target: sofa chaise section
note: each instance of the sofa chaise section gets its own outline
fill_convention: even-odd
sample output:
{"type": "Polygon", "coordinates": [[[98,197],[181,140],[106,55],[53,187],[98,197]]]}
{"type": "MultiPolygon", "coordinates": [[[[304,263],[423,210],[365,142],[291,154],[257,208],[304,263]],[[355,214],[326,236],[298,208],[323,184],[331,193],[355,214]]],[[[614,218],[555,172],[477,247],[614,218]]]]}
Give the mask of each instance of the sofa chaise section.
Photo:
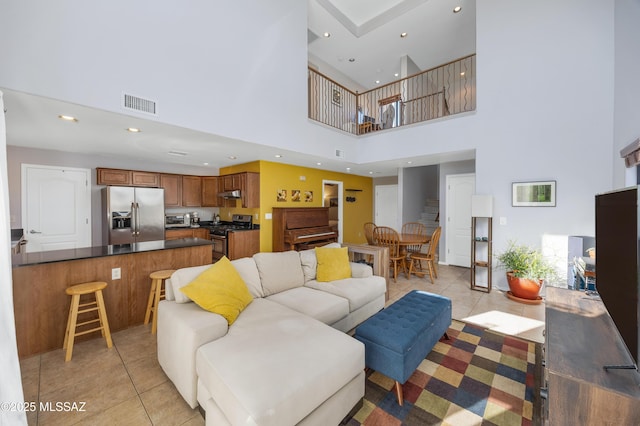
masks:
{"type": "MultiPolygon", "coordinates": [[[[346,412],[357,403],[364,394],[364,345],[347,335],[305,315],[266,299],[256,299],[242,312],[225,337],[206,344],[197,350],[196,367],[199,383],[198,401],[202,407],[217,406],[223,415],[227,422],[234,425],[269,425],[298,424],[334,395],[346,387],[341,397],[348,406],[346,412]]],[[[324,424],[337,424],[345,415],[340,411],[336,423],[324,418],[324,424]]],[[[214,424],[210,419],[207,411],[207,424],[214,424]]]]}

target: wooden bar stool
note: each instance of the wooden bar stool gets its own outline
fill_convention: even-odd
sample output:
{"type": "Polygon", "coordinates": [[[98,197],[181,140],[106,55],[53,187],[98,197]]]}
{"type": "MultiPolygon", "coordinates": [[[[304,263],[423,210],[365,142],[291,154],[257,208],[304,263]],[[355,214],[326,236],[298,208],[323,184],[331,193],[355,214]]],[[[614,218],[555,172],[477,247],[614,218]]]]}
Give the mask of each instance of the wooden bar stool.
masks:
{"type": "Polygon", "coordinates": [[[165,298],[164,280],[171,277],[175,270],[162,270],[153,272],[150,275],[151,280],[151,285],[145,317],[144,324],[148,324],[152,311],[153,313],[152,330],[152,334],[155,334],[157,330],[157,308],[160,301],[165,298]]]}
{"type": "Polygon", "coordinates": [[[72,296],[63,346],[66,351],[65,362],[71,361],[74,342],[75,337],[97,331],[101,331],[102,336],[105,338],[108,348],[112,348],[112,341],[102,293],[102,290],[107,287],[107,282],[89,282],[68,287],[65,291],[67,295],[72,296]],[[78,314],[88,313],[97,310],[98,318],[78,323],[78,314]],[[94,294],[94,300],[86,303],[79,303],[82,295],[94,294]],[[99,327],[87,329],[77,332],[76,328],[99,322],[99,327]]]}

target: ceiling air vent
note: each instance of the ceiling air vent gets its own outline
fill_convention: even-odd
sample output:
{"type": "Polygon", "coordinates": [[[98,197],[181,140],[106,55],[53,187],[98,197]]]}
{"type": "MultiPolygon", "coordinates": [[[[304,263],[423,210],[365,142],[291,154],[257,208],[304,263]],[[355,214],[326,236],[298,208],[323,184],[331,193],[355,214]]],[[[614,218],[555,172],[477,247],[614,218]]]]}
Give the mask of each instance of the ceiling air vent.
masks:
{"type": "Polygon", "coordinates": [[[155,101],[150,100],[128,94],[124,93],[123,96],[123,104],[124,108],[146,113],[154,115],[157,115],[157,105],[155,101]]]}
{"type": "Polygon", "coordinates": [[[343,150],[339,149],[336,149],[335,152],[335,156],[338,158],[344,159],[345,158],[345,154],[343,150]]]}

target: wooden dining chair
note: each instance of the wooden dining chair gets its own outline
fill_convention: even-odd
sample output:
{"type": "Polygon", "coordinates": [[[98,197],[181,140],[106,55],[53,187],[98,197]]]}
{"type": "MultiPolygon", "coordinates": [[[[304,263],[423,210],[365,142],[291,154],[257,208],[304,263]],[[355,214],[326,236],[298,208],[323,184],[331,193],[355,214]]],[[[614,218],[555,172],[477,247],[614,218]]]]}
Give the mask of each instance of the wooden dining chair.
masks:
{"type": "Polygon", "coordinates": [[[431,282],[434,283],[434,277],[437,278],[436,257],[436,250],[441,234],[441,227],[437,227],[431,237],[428,249],[426,253],[418,252],[410,254],[409,277],[413,271],[414,267],[419,268],[422,260],[427,263],[427,269],[431,282]]]}
{"type": "MultiPolygon", "coordinates": [[[[425,237],[426,242],[428,232],[427,228],[424,224],[417,222],[410,222],[403,224],[401,232],[403,234],[410,234],[421,235],[425,237]]],[[[416,252],[421,252],[423,244],[417,244],[415,245],[406,245],[406,251],[407,255],[416,252]]]]}
{"type": "Polygon", "coordinates": [[[374,240],[376,245],[385,246],[389,248],[390,265],[393,264],[394,276],[394,282],[397,282],[397,273],[400,266],[407,276],[405,257],[400,251],[400,237],[396,230],[392,228],[384,226],[379,226],[374,228],[374,240]]]}
{"type": "Polygon", "coordinates": [[[373,232],[376,227],[375,223],[371,222],[368,222],[364,224],[364,232],[366,240],[369,245],[375,245],[374,236],[374,232],[373,232]]]}

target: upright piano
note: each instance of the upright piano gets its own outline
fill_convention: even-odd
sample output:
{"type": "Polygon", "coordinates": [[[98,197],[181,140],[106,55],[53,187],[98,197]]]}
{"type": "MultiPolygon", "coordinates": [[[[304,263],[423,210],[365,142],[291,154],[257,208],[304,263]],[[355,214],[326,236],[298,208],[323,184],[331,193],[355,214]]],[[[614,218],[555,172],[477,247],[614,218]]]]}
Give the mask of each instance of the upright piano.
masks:
{"type": "Polygon", "coordinates": [[[272,216],[273,230],[273,244],[272,251],[277,252],[292,250],[302,250],[309,249],[327,244],[331,242],[336,242],[338,237],[337,226],[329,224],[329,207],[321,207],[278,208],[274,206],[272,216]]]}

